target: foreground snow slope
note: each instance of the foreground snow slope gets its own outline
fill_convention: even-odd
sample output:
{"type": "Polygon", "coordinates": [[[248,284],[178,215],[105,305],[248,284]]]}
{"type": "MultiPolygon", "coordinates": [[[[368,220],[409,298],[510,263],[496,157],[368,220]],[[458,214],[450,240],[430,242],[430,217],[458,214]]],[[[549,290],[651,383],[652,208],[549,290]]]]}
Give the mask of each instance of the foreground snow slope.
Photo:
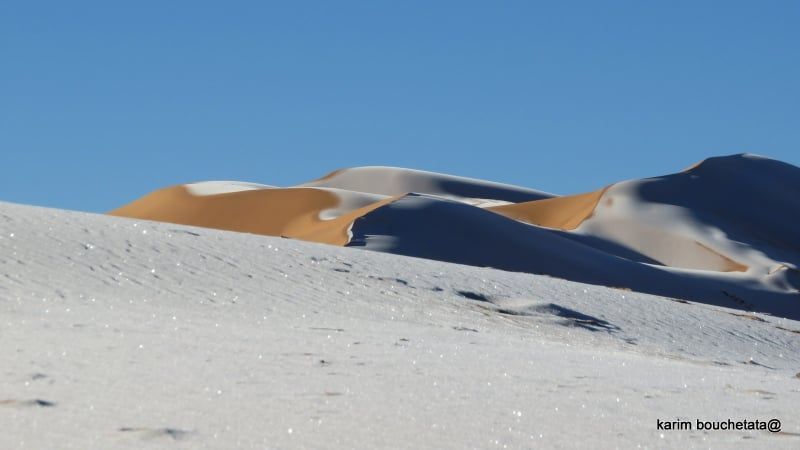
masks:
{"type": "Polygon", "coordinates": [[[800,351],[800,322],[775,317],[538,276],[267,237],[0,203],[0,448],[435,448],[622,447],[723,448],[751,446],[795,449],[800,443],[800,351]],[[656,420],[781,419],[782,433],[734,431],[658,431],[656,420]]]}

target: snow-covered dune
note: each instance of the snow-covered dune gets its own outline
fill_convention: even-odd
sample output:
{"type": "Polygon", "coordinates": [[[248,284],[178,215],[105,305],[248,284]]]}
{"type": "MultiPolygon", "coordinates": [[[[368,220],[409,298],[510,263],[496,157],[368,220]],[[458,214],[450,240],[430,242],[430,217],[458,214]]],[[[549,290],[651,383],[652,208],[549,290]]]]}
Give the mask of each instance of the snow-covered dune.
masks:
{"type": "Polygon", "coordinates": [[[335,171],[318,180],[299,185],[305,187],[328,187],[393,196],[414,193],[430,194],[472,203],[486,204],[488,200],[512,203],[550,198],[552,194],[522,187],[487,181],[417,170],[391,167],[372,166],[344,169],[335,171]]]}
{"type": "Polygon", "coordinates": [[[113,215],[293,238],[507,270],[543,274],[568,279],[800,319],[800,226],[800,168],[752,154],[705,159],[683,172],[660,177],[619,182],[590,193],[560,197],[526,188],[435,173],[388,167],[362,167],[336,171],[318,180],[287,189],[247,183],[225,182],[198,183],[160,190],[114,211],[113,215]]]}
{"type": "Polygon", "coordinates": [[[800,168],[777,161],[752,155],[737,155],[730,157],[708,159],[686,171],[662,177],[620,183],[607,190],[591,218],[585,222],[580,232],[609,239],[629,246],[670,266],[727,271],[733,270],[750,271],[763,275],[776,271],[778,266],[797,267],[800,262],[800,227],[797,222],[800,215],[800,168]],[[647,238],[652,232],[661,235],[660,241],[647,238]],[[702,253],[715,254],[717,258],[703,258],[702,253]],[[647,241],[654,242],[661,245],[648,246],[647,241]],[[710,263],[703,265],[697,262],[706,260],[710,263]]]}
{"type": "MultiPolygon", "coordinates": [[[[0,203],[0,448],[140,449],[145,448],[673,448],[796,448],[800,442],[800,321],[545,277],[257,235],[0,203]],[[746,430],[710,431],[658,429],[658,421],[782,420],[781,433],[746,430]]],[[[575,251],[577,244],[555,231],[532,228],[575,251]]],[[[429,197],[415,196],[398,199],[380,214],[429,197]]],[[[493,213],[477,211],[515,225],[529,227],[493,213]]],[[[443,199],[421,208],[439,209],[443,199]]]]}
{"type": "MultiPolygon", "coordinates": [[[[577,281],[762,312],[800,320],[800,297],[789,287],[770,285],[755,275],[683,270],[636,262],[592,247],[590,243],[572,239],[570,235],[524,224],[476,207],[439,198],[413,194],[375,209],[355,220],[351,230],[352,237],[348,245],[372,250],[506,270],[542,274],[577,281]]],[[[776,278],[786,271],[771,274],[776,278]]]]}
{"type": "Polygon", "coordinates": [[[622,182],[588,194],[513,204],[490,208],[496,212],[528,223],[566,230],[612,243],[627,256],[637,252],[648,261],[674,267],[714,271],[750,271],[763,275],[773,272],[782,266],[796,268],[800,260],[800,228],[796,223],[800,208],[800,169],[781,162],[753,155],[735,155],[707,159],[682,172],[661,177],[622,182]]]}

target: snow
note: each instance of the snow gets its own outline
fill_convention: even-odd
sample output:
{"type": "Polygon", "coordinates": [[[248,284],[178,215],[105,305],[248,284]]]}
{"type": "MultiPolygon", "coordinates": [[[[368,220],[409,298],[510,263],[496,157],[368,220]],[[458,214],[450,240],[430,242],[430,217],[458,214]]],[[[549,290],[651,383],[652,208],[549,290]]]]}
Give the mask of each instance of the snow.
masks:
{"type": "Polygon", "coordinates": [[[745,154],[707,159],[690,170],[660,177],[623,182],[610,187],[590,218],[575,231],[631,248],[673,267],[724,271],[721,255],[746,266],[749,278],[766,286],[772,281],[766,276],[777,266],[784,265],[796,270],[800,255],[796,244],[800,239],[800,229],[797,225],[797,213],[800,208],[800,169],[785,163],[754,155],[745,154]]]}
{"type": "Polygon", "coordinates": [[[256,183],[236,181],[202,181],[204,182],[190,183],[184,185],[192,195],[201,196],[206,196],[224,194],[228,193],[262,189],[271,189],[275,187],[273,186],[256,183]]]}
{"type": "Polygon", "coordinates": [[[769,276],[682,269],[642,263],[621,257],[595,247],[596,243],[580,241],[581,235],[528,225],[479,208],[429,195],[409,194],[356,220],[351,229],[352,237],[348,245],[370,250],[506,270],[543,274],[585,283],[631,289],[636,291],[765,313],[796,319],[800,318],[799,299],[795,286],[769,284],[773,280],[780,280],[786,273],[777,273],[769,276]]]}
{"type": "Polygon", "coordinates": [[[366,193],[344,190],[333,188],[316,188],[324,191],[329,192],[337,196],[339,203],[336,208],[332,208],[320,211],[319,216],[321,220],[331,220],[355,210],[388,198],[383,195],[366,193]]]}
{"type": "Polygon", "coordinates": [[[487,200],[499,201],[504,203],[534,200],[553,197],[553,195],[542,191],[506,184],[445,174],[396,167],[374,166],[367,166],[340,170],[318,180],[298,185],[298,187],[325,187],[391,196],[396,196],[411,193],[431,194],[450,199],[485,206],[491,205],[487,200]]]}
{"type": "Polygon", "coordinates": [[[540,276],[262,236],[0,203],[0,425],[0,448],[482,448],[580,447],[707,448],[753,447],[796,448],[800,443],[800,351],[800,321],[540,276]],[[781,419],[782,433],[758,431],[663,431],[656,428],[656,420],[781,419]]]}

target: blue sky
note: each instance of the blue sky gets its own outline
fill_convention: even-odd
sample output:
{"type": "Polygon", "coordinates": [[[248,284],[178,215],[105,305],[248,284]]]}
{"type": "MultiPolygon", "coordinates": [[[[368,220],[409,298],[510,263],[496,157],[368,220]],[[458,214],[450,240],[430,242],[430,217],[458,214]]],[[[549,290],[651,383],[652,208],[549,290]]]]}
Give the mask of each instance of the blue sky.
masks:
{"type": "Polygon", "coordinates": [[[800,166],[800,1],[706,1],[475,2],[459,1],[266,2],[141,1],[135,2],[2,2],[0,13],[0,200],[103,212],[159,187],[196,180],[229,179],[288,185],[312,179],[337,168],[364,165],[395,165],[502,181],[564,194],[591,190],[617,180],[659,175],[679,170],[707,156],[745,152],[760,153],[800,166]]]}

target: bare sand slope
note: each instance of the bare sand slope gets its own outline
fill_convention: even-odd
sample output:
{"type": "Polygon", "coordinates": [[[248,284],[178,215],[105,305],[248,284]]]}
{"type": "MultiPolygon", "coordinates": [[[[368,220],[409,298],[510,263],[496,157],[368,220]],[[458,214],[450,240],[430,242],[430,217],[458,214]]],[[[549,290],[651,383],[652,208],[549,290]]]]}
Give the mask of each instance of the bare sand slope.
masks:
{"type": "Polygon", "coordinates": [[[542,191],[500,183],[430,172],[393,167],[371,166],[337,170],[320,179],[300,185],[298,187],[327,187],[392,196],[414,193],[430,194],[457,200],[464,200],[471,203],[475,200],[492,200],[516,203],[553,197],[553,195],[542,191]]]}
{"type": "Polygon", "coordinates": [[[295,238],[343,246],[349,239],[348,230],[354,218],[386,202],[382,197],[365,194],[313,188],[258,188],[234,190],[225,190],[221,193],[218,185],[202,186],[203,195],[194,195],[198,190],[197,185],[171,187],[154,192],[109,213],[114,216],[134,218],[242,232],[295,238]]]}
{"type": "Polygon", "coordinates": [[[585,220],[593,214],[596,206],[605,192],[606,188],[596,191],[582,194],[545,199],[491,207],[487,209],[519,221],[546,227],[567,230],[572,230],[576,228],[585,220]]]}

